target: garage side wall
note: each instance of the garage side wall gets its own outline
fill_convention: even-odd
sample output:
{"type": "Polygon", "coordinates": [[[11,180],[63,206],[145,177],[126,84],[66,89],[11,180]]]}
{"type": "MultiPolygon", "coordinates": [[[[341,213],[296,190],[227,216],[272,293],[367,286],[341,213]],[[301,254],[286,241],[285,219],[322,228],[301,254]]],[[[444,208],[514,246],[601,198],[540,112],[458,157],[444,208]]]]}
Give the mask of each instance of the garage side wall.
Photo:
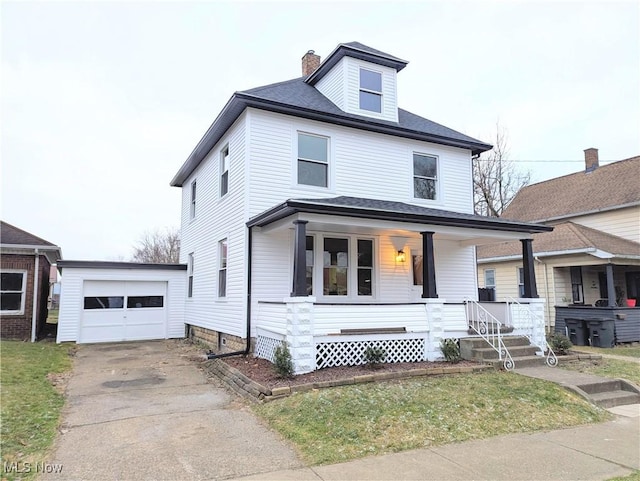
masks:
{"type": "Polygon", "coordinates": [[[84,296],[83,292],[85,281],[160,282],[167,282],[166,306],[167,314],[167,323],[166,338],[183,338],[185,334],[184,316],[186,292],[186,270],[138,269],[72,268],[67,266],[62,270],[61,281],[60,307],[58,325],[57,342],[79,341],[80,332],[84,303],[84,296]]]}

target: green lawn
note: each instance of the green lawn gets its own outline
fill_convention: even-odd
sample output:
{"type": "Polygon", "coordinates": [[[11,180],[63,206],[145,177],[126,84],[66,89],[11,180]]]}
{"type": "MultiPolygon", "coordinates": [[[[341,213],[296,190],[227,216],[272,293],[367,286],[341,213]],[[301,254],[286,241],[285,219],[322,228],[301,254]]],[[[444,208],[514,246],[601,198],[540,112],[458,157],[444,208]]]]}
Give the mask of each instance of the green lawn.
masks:
{"type": "Polygon", "coordinates": [[[570,361],[562,364],[562,368],[606,377],[619,378],[623,378],[639,386],[640,386],[640,365],[636,362],[613,359],[608,359],[604,358],[600,360],[592,360],[570,361]]]}
{"type": "Polygon", "coordinates": [[[606,481],[640,481],[640,471],[636,471],[627,476],[612,478],[606,481]]]}
{"type": "Polygon", "coordinates": [[[587,346],[574,346],[571,350],[591,353],[604,354],[608,354],[620,356],[625,356],[629,357],[640,358],[640,346],[617,346],[613,348],[603,348],[587,346]]]}
{"type": "Polygon", "coordinates": [[[609,419],[610,415],[605,411],[591,405],[569,392],[551,383],[503,372],[486,372],[478,374],[464,374],[449,376],[418,378],[317,390],[298,394],[254,408],[270,425],[297,446],[307,462],[314,464],[335,463],[365,456],[489,437],[504,434],[562,428],[609,419]]]}
{"type": "Polygon", "coordinates": [[[31,343],[16,341],[0,341],[0,384],[2,396],[0,417],[1,421],[1,434],[0,445],[3,467],[2,479],[32,479],[35,473],[24,475],[4,472],[5,463],[18,463],[22,467],[26,463],[42,462],[54,439],[64,398],[52,385],[47,378],[47,374],[65,372],[71,368],[71,358],[68,352],[74,347],[69,344],[58,345],[50,342],[31,343]]]}

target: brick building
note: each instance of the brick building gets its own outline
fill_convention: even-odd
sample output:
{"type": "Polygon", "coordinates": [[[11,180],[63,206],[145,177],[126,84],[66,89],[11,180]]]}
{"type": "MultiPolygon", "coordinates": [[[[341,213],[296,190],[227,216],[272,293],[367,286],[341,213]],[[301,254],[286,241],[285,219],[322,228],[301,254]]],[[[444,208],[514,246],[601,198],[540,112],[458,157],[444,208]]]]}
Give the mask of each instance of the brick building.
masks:
{"type": "Polygon", "coordinates": [[[7,339],[35,340],[45,324],[47,316],[47,304],[50,286],[49,282],[51,265],[61,259],[61,250],[58,246],[5,222],[0,220],[0,273],[1,277],[0,288],[0,338],[7,339]]]}

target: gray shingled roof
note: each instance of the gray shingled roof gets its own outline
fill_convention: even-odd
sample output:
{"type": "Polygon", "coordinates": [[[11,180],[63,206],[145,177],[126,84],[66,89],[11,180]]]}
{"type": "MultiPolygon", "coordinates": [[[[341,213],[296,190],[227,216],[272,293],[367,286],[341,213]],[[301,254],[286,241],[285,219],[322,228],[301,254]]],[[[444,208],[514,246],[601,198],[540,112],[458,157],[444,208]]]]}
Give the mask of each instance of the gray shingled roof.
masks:
{"type": "Polygon", "coordinates": [[[364,130],[433,143],[468,149],[475,155],[491,149],[490,145],[405,110],[398,108],[398,122],[386,121],[344,112],[308,83],[316,73],[320,75],[339,55],[363,55],[371,61],[393,64],[399,70],[407,62],[356,42],[339,45],[316,72],[307,78],[302,77],[234,93],[201,140],[171,181],[172,186],[181,186],[238,117],[247,107],[251,107],[364,130]]]}
{"type": "Polygon", "coordinates": [[[311,213],[317,213],[402,222],[473,228],[532,233],[550,231],[552,227],[506,220],[493,217],[488,217],[430,208],[400,202],[343,196],[332,198],[306,199],[290,199],[250,219],[247,226],[264,226],[298,212],[311,213]]]}
{"type": "Polygon", "coordinates": [[[640,203],[640,156],[630,158],[599,167],[590,172],[581,171],[528,186],[521,189],[502,215],[503,218],[514,219],[531,222],[542,222],[553,219],[558,219],[584,213],[601,211],[627,205],[634,205],[640,203]]]}
{"type": "MultiPolygon", "coordinates": [[[[557,253],[557,255],[567,255],[568,251],[576,251],[583,252],[587,250],[600,250],[612,254],[617,257],[640,256],[640,243],[635,242],[581,225],[570,222],[566,222],[554,226],[554,230],[550,232],[539,233],[533,235],[532,247],[534,254],[551,253],[557,253]]],[[[522,256],[521,243],[510,241],[477,247],[477,260],[499,258],[508,258],[522,256]]]]}
{"type": "Polygon", "coordinates": [[[5,245],[16,245],[39,246],[56,246],[52,243],[14,226],[3,221],[0,221],[0,244],[5,245]]]}

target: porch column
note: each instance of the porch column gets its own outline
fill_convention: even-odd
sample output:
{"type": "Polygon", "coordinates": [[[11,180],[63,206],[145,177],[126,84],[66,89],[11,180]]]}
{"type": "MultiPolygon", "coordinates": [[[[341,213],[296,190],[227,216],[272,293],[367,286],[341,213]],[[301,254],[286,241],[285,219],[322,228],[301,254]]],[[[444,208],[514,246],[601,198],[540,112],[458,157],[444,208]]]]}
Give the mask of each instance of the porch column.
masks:
{"type": "Polygon", "coordinates": [[[423,289],[422,298],[437,298],[436,280],[435,271],[433,240],[433,236],[434,232],[421,232],[423,244],[423,289]]]}
{"type": "Polygon", "coordinates": [[[535,275],[534,260],[532,250],[532,239],[521,239],[522,247],[523,268],[524,276],[524,298],[538,298],[535,275]]]}
{"type": "Polygon", "coordinates": [[[309,221],[298,220],[293,221],[295,228],[294,258],[293,273],[293,287],[291,297],[304,297],[308,296],[306,285],[306,225],[309,221]]]}
{"type": "Polygon", "coordinates": [[[613,264],[606,264],[606,277],[607,287],[608,303],[608,307],[616,307],[616,294],[614,285],[613,268],[613,264]]]}

